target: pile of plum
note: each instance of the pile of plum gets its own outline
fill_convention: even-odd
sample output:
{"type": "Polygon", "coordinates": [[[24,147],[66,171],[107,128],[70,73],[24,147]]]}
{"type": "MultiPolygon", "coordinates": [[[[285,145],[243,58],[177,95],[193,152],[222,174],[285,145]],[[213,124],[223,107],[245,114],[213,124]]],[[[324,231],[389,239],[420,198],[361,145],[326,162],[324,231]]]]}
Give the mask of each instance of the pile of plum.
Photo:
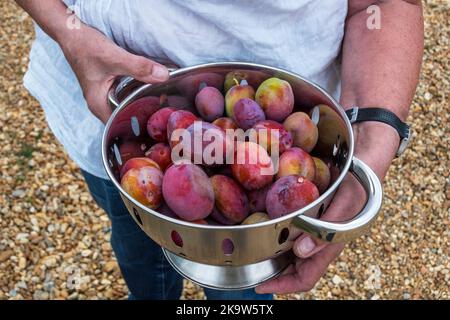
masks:
{"type": "MultiPolygon", "coordinates": [[[[280,217],[300,209],[317,199],[330,185],[330,165],[325,161],[310,155],[318,140],[318,128],[309,115],[303,112],[294,112],[294,96],[290,83],[277,78],[269,78],[261,83],[256,90],[244,80],[239,83],[237,79],[225,82],[225,95],[215,87],[201,83],[195,97],[195,111],[181,110],[168,106],[160,108],[149,116],[146,128],[153,145],[147,150],[142,150],[143,156],[128,158],[120,169],[121,187],[141,204],[168,216],[200,224],[221,225],[252,224],[280,217]],[[207,163],[200,157],[201,163],[185,161],[173,161],[172,152],[180,141],[173,138],[174,131],[182,128],[194,135],[199,127],[201,131],[212,129],[218,133],[224,144],[222,159],[229,159],[232,150],[231,158],[236,161],[239,154],[246,157],[232,163],[214,164],[207,163]],[[256,141],[229,140],[225,131],[254,129],[256,141]],[[272,162],[273,150],[277,150],[278,166],[272,162]],[[267,134],[258,134],[264,129],[267,134]]],[[[209,143],[203,143],[203,151],[209,143]]]]}

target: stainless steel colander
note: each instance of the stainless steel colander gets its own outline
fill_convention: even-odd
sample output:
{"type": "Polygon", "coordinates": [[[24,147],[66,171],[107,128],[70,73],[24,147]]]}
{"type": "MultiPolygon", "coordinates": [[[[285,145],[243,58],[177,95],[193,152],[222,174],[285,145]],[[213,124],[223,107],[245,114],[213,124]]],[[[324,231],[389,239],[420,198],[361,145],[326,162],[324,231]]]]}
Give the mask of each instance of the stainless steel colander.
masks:
{"type": "Polygon", "coordinates": [[[248,63],[225,62],[200,65],[172,71],[167,82],[156,85],[143,84],[131,78],[124,78],[109,93],[109,103],[115,110],[104,129],[102,152],[104,165],[110,178],[118,189],[125,204],[133,218],[146,234],[161,246],[169,262],[183,276],[203,286],[218,289],[232,290],[252,287],[279,274],[292,262],[293,256],[291,249],[294,240],[303,231],[328,242],[346,242],[358,237],[367,230],[378,214],[382,200],[382,189],[379,179],[369,167],[353,156],[354,140],[351,125],[342,107],[325,91],[313,83],[294,73],[267,66],[248,63]],[[223,226],[201,225],[174,219],[144,206],[135,200],[120,187],[118,169],[122,165],[118,149],[124,139],[141,139],[145,134],[141,121],[142,106],[134,101],[144,97],[158,101],[163,95],[173,108],[190,108],[199,83],[205,82],[209,85],[221,87],[228,72],[234,72],[256,87],[264,80],[274,76],[288,81],[293,88],[297,109],[308,112],[317,106],[319,141],[312,153],[320,157],[330,159],[332,163],[332,182],[328,190],[315,201],[302,209],[277,219],[252,225],[223,226]],[[317,220],[327,207],[347,173],[353,174],[360,182],[367,194],[366,204],[359,214],[350,221],[335,223],[317,220]]]}

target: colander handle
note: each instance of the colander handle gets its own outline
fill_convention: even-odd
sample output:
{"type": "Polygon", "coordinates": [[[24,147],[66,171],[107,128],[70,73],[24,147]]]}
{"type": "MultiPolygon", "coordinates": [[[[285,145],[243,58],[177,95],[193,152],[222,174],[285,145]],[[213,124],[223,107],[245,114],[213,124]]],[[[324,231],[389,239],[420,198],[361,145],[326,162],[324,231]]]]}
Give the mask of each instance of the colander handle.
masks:
{"type": "MultiPolygon", "coordinates": [[[[143,85],[149,85],[144,83],[137,80],[130,76],[124,76],[117,79],[111,87],[108,93],[108,102],[110,106],[111,110],[118,108],[122,100],[120,96],[123,92],[130,91],[134,89],[143,85]]],[[[170,74],[180,68],[173,63],[165,60],[162,60],[154,57],[150,57],[151,60],[158,62],[165,65],[169,71],[170,74]]]]}
{"type": "Polygon", "coordinates": [[[138,81],[133,78],[134,77],[128,76],[123,76],[125,77],[118,78],[111,87],[108,93],[108,102],[110,106],[111,110],[118,108],[120,104],[122,99],[119,98],[120,94],[126,90],[137,87],[138,86],[145,84],[143,83],[138,81]]]}
{"type": "Polygon", "coordinates": [[[382,187],[379,179],[369,166],[360,160],[354,157],[349,171],[354,175],[365,189],[367,196],[367,201],[362,211],[351,220],[343,223],[328,222],[303,215],[298,216],[294,221],[295,225],[311,235],[324,241],[336,243],[339,242],[347,242],[356,239],[367,231],[378,215],[382,204],[382,187]]]}

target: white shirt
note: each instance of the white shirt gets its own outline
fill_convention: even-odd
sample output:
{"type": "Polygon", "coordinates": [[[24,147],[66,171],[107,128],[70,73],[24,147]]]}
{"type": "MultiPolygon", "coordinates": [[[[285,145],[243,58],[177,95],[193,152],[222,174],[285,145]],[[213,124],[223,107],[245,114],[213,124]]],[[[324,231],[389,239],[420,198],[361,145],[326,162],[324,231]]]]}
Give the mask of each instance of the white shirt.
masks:
{"type": "MultiPolygon", "coordinates": [[[[96,28],[127,50],[140,55],[170,60],[183,67],[209,62],[230,61],[242,61],[253,62],[286,69],[299,74],[323,87],[337,98],[339,94],[339,66],[336,60],[341,48],[347,11],[347,0],[228,0],[65,0],[66,5],[74,6],[76,14],[83,22],[96,28]]],[[[101,141],[104,125],[90,113],[76,78],[58,45],[37,26],[36,38],[31,51],[29,68],[24,79],[25,86],[40,103],[43,108],[50,127],[57,139],[62,143],[70,157],[84,170],[99,177],[107,178],[101,159],[101,141]]]]}

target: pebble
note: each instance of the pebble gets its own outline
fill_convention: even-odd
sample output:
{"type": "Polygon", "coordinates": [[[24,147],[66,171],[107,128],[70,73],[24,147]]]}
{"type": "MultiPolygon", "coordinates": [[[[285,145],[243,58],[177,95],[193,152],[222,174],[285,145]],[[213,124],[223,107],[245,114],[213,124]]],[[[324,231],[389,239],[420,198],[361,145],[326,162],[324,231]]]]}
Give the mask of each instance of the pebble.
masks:
{"type": "Polygon", "coordinates": [[[115,270],[117,270],[118,266],[117,262],[115,261],[109,261],[105,264],[104,269],[104,271],[107,273],[109,273],[115,270]]]}
{"type": "Polygon", "coordinates": [[[20,270],[21,269],[22,270],[26,268],[27,263],[25,258],[23,257],[19,258],[18,266],[20,270]]]}
{"type": "Polygon", "coordinates": [[[44,258],[43,264],[47,267],[54,267],[56,265],[57,261],[57,259],[55,257],[51,256],[44,258]]]}
{"type": "Polygon", "coordinates": [[[29,234],[27,233],[18,233],[16,236],[16,240],[23,241],[23,240],[27,240],[29,236],[29,234]]]}
{"type": "Polygon", "coordinates": [[[48,272],[44,281],[43,287],[45,291],[51,292],[55,285],[54,281],[53,281],[51,276],[48,272]]]}
{"type": "Polygon", "coordinates": [[[21,289],[28,290],[28,285],[25,283],[27,282],[21,281],[17,283],[16,286],[17,288],[21,289]]]}
{"type": "Polygon", "coordinates": [[[100,283],[103,285],[109,286],[110,284],[111,286],[111,281],[110,281],[106,279],[102,279],[100,283]]]}
{"type": "Polygon", "coordinates": [[[82,257],[87,257],[91,255],[92,251],[88,249],[84,250],[81,252],[82,257]]]}
{"type": "Polygon", "coordinates": [[[25,192],[24,190],[16,189],[18,190],[14,190],[12,194],[13,197],[20,198],[24,197],[26,193],[25,192]]]}
{"type": "Polygon", "coordinates": [[[114,290],[110,289],[109,289],[105,291],[105,297],[109,299],[113,299],[114,297],[114,290]]]}
{"type": "Polygon", "coordinates": [[[342,283],[343,282],[342,278],[338,275],[334,275],[332,279],[332,282],[336,285],[338,285],[342,283]]]}
{"type": "Polygon", "coordinates": [[[66,298],[69,300],[77,300],[79,298],[79,294],[76,292],[75,292],[71,294],[66,298]]]}
{"type": "Polygon", "coordinates": [[[38,290],[34,292],[33,297],[34,300],[48,300],[49,298],[49,294],[46,292],[39,290],[38,290]]]}
{"type": "Polygon", "coordinates": [[[10,250],[5,250],[7,251],[0,252],[0,263],[5,261],[9,259],[10,257],[14,255],[14,251],[10,250]]]}

